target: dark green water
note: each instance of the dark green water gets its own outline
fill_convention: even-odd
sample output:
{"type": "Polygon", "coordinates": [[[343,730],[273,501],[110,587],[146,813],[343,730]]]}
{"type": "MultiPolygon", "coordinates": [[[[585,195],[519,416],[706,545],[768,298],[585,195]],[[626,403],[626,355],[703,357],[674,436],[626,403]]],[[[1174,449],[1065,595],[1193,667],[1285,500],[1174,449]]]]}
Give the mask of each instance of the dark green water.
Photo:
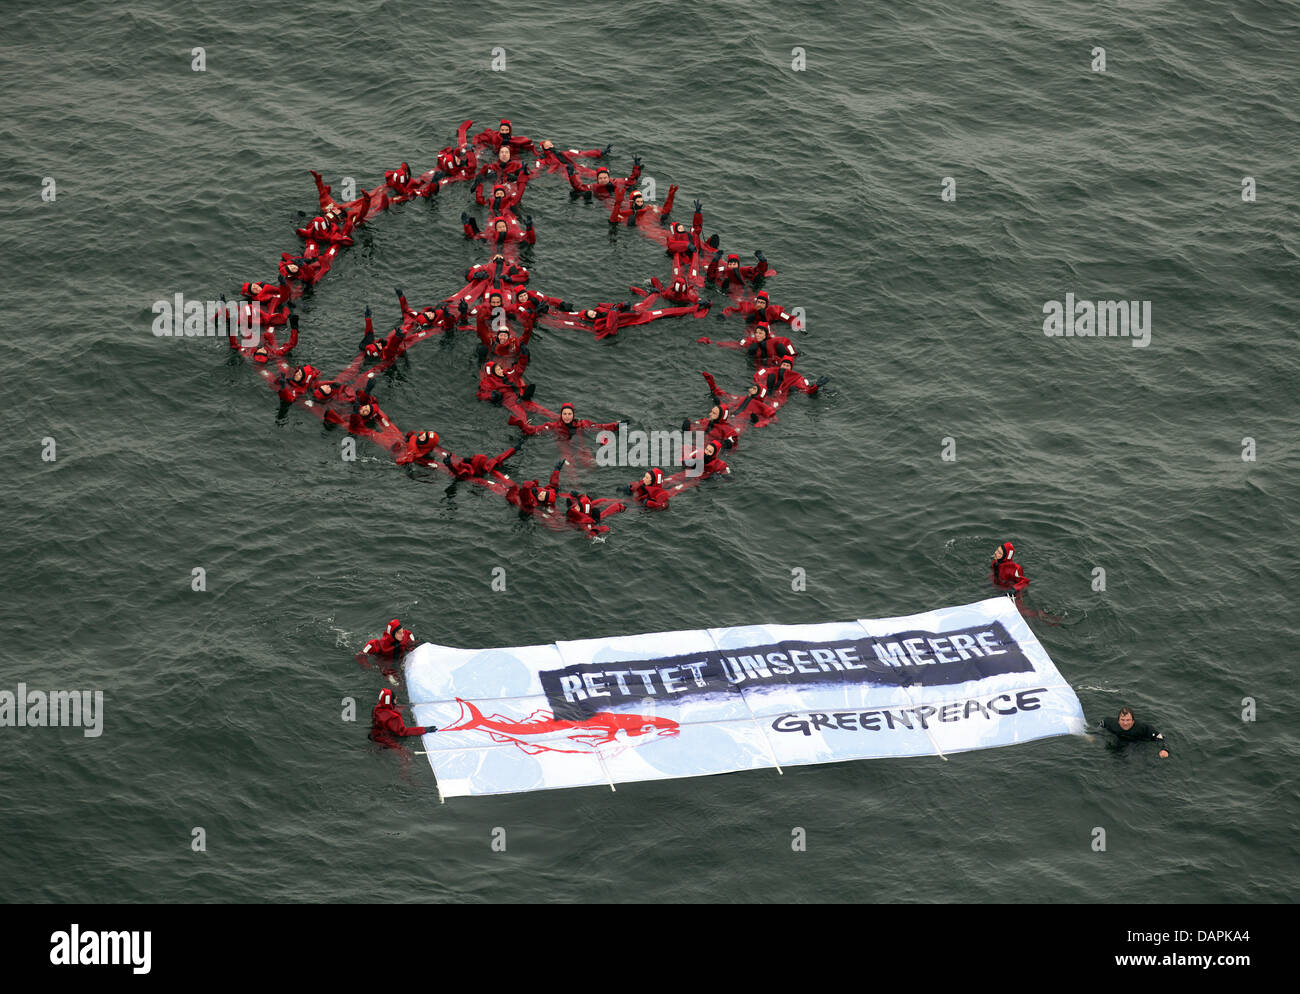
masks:
{"type": "MultiPolygon", "coordinates": [[[[398,3],[291,5],[76,4],[4,10],[2,169],[10,430],[4,433],[1,688],[103,689],[105,733],[0,728],[0,896],[9,901],[230,901],[275,900],[1036,901],[1284,901],[1297,890],[1297,440],[1297,114],[1300,7],[1278,3],[717,4],[704,11],[663,3],[563,8],[528,1],[461,8],[398,3]],[[300,410],[278,427],[271,393],[217,341],[155,338],[150,305],[178,292],[204,299],[266,275],[315,198],[307,169],[369,185],[404,158],[422,172],[465,116],[485,125],[505,114],[521,133],[584,147],[613,141],[619,166],[641,153],[649,175],[701,200],[726,246],[773,260],[773,299],[808,311],[803,367],[834,376],[826,396],[796,400],[734,460],[735,482],[704,486],[663,513],[626,512],[603,546],[521,522],[501,501],[412,480],[374,450],[345,465],[336,438],[300,410]],[[378,752],[339,714],[346,696],[368,709],[380,682],[350,657],[394,613],[432,640],[475,647],[685,627],[894,615],[982,598],[988,554],[1005,537],[1015,540],[1036,602],[1078,623],[1035,630],[1095,721],[1127,702],[1172,736],[1174,760],[1067,738],[940,759],[858,763],[439,804],[428,766],[378,752]],[[1065,296],[1152,301],[1152,343],[1044,337],[1042,306],[1065,296]],[[1106,48],[1106,73],[1089,71],[1094,45],[1106,48]],[[792,828],[807,830],[808,852],[791,852],[792,828]],[[1258,202],[1242,202],[1242,177],[1256,178],[1258,202]],[[190,591],[192,568],[207,570],[207,592],[190,591]],[[957,201],[940,200],[942,177],[956,178],[957,201]],[[193,827],[206,829],[207,852],[190,851],[193,827]],[[206,48],[207,72],[191,71],[193,47],[206,48]],[[489,849],[496,826],[507,829],[507,852],[489,849]],[[506,568],[507,592],[489,588],[495,566],[506,568]],[[807,71],[790,70],[793,47],[806,49],[807,71]]],[[[656,428],[701,412],[700,368],[739,383],[743,357],[693,344],[696,335],[732,330],[709,319],[628,330],[610,343],[546,332],[533,353],[541,401],[576,398],[595,416],[656,428]]],[[[353,353],[364,304],[390,315],[395,284],[419,302],[448,295],[479,252],[459,238],[460,186],[442,204],[404,206],[377,220],[304,308],[301,359],[333,371],[353,353]]],[[[576,301],[612,300],[666,265],[650,242],[618,236],[552,178],[528,190],[538,229],[533,284],[576,301]]],[[[470,342],[423,347],[380,400],[398,418],[495,453],[513,438],[500,412],[473,402],[470,342]]],[[[539,441],[523,468],[548,469],[556,456],[539,441]]]]}

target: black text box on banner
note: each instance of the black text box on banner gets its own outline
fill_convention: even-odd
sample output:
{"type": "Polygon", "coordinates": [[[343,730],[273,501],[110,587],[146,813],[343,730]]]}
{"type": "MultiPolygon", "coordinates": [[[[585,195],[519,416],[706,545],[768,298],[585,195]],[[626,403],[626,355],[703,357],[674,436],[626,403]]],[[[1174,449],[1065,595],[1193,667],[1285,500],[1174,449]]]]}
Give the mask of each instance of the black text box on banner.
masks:
{"type": "Polygon", "coordinates": [[[1032,672],[1034,667],[1001,622],[992,623],[946,632],[906,631],[884,636],[822,642],[793,641],[622,662],[578,664],[539,673],[543,689],[557,719],[581,720],[625,703],[648,699],[663,700],[732,693],[741,688],[780,685],[864,684],[877,686],[946,685],[963,683],[1005,673],[1032,672]]]}

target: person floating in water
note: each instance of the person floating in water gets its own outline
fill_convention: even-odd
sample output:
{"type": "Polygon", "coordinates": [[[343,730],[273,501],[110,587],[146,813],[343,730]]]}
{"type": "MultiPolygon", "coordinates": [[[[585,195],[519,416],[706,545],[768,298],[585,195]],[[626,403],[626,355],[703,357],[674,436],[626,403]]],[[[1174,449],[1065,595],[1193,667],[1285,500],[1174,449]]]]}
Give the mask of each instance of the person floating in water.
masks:
{"type": "Polygon", "coordinates": [[[489,281],[492,286],[499,286],[503,283],[509,283],[513,285],[521,285],[528,282],[529,276],[527,269],[512,262],[508,262],[502,253],[492,255],[490,262],[486,264],[477,264],[466,271],[467,285],[482,281],[489,281]]]}
{"type": "Polygon", "coordinates": [[[390,200],[395,203],[411,197],[419,192],[419,185],[417,180],[412,177],[410,168],[404,161],[397,169],[385,171],[385,179],[387,187],[396,195],[390,200]]]}
{"type": "Polygon", "coordinates": [[[703,476],[722,475],[730,475],[729,465],[721,458],[720,453],[723,447],[721,443],[714,439],[709,439],[706,443],[703,450],[703,476]]]}
{"type": "Polygon", "coordinates": [[[403,465],[419,462],[427,462],[433,457],[433,453],[439,443],[439,437],[437,431],[425,430],[415,432],[407,432],[405,445],[399,445],[396,464],[403,465]]]}
{"type": "Polygon", "coordinates": [[[635,187],[630,194],[628,207],[623,208],[623,190],[618,190],[614,196],[614,201],[609,218],[610,225],[626,224],[629,228],[635,226],[646,216],[653,217],[657,216],[661,224],[667,224],[670,216],[677,189],[677,185],[671,185],[662,207],[657,210],[646,200],[642,191],[635,187]]]}
{"type": "Polygon", "coordinates": [[[715,251],[706,271],[706,282],[715,283],[724,291],[740,290],[747,286],[753,285],[756,280],[764,276],[769,268],[768,262],[761,250],[754,253],[759,263],[754,267],[741,266],[738,254],[729,254],[724,263],[722,251],[715,251]]]}
{"type": "Polygon", "coordinates": [[[483,166],[476,178],[476,182],[481,182],[485,180],[494,184],[501,183],[526,183],[528,179],[528,172],[525,164],[512,156],[511,148],[507,146],[501,146],[497,151],[496,159],[489,162],[483,166]]]}
{"type": "Polygon", "coordinates": [[[1125,706],[1119,710],[1117,718],[1105,718],[1101,723],[1102,728],[1113,735],[1122,743],[1137,741],[1160,741],[1159,758],[1169,758],[1170,751],[1162,733],[1147,723],[1137,722],[1130,708],[1125,706]]]}
{"type": "Polygon", "coordinates": [[[554,433],[561,437],[573,439],[579,431],[587,430],[598,431],[616,431],[619,427],[619,422],[599,423],[586,419],[576,419],[574,404],[567,402],[561,405],[558,418],[541,424],[531,424],[525,419],[513,416],[509,419],[509,423],[517,427],[526,435],[530,436],[550,432],[554,433]]]}
{"type": "Polygon", "coordinates": [[[491,148],[498,151],[503,147],[513,149],[521,153],[526,153],[534,151],[534,143],[527,137],[514,135],[512,123],[509,119],[501,118],[498,129],[494,130],[490,128],[486,129],[472,139],[474,144],[483,148],[491,148]]]}
{"type": "Polygon", "coordinates": [[[681,427],[683,434],[695,430],[705,431],[708,440],[716,440],[726,449],[734,448],[739,439],[739,432],[731,423],[730,417],[731,412],[719,402],[712,405],[707,417],[693,422],[689,418],[683,421],[681,427]]]}
{"type": "Polygon", "coordinates": [[[384,632],[379,638],[370,640],[365,645],[362,651],[367,654],[376,655],[385,658],[398,658],[415,646],[415,638],[412,632],[403,627],[399,619],[394,618],[387,625],[384,632]]]}
{"type": "Polygon", "coordinates": [[[512,194],[505,184],[497,184],[491,189],[491,199],[483,195],[483,186],[481,182],[474,187],[475,200],[477,204],[484,207],[491,206],[493,216],[500,216],[509,211],[513,213],[520,203],[522,198],[522,189],[516,189],[512,194]]]}
{"type": "Polygon", "coordinates": [[[664,476],[662,469],[656,467],[645,472],[640,479],[627,485],[626,491],[632,495],[636,501],[649,509],[657,510],[666,508],[674,491],[663,488],[664,476]]]}
{"type": "Polygon", "coordinates": [[[524,383],[523,376],[530,356],[527,347],[523,347],[516,362],[508,369],[500,362],[494,360],[484,364],[480,372],[478,399],[498,404],[504,403],[521,418],[527,417],[519,402],[531,400],[536,385],[524,383]]]}
{"type": "Polygon", "coordinates": [[[994,585],[1013,591],[1018,595],[1023,592],[1030,582],[1018,563],[1013,560],[1015,550],[1013,544],[1008,541],[996,547],[991,564],[991,578],[994,585]]]}
{"type": "Polygon", "coordinates": [[[1023,617],[1040,620],[1052,626],[1063,624],[1064,618],[1040,609],[1027,607],[1024,602],[1024,593],[1030,581],[1014,558],[1015,548],[1010,541],[1001,544],[995,549],[990,566],[992,583],[1007,591],[1007,596],[1013,600],[1023,617]]]}
{"type": "Polygon", "coordinates": [[[392,690],[386,687],[380,690],[378,702],[372,712],[372,728],[369,734],[370,739],[388,748],[400,748],[401,744],[399,740],[404,737],[417,736],[438,731],[435,726],[405,726],[400,712],[395,704],[392,690]]]}
{"type": "Polygon", "coordinates": [[[402,659],[406,653],[415,647],[416,641],[412,632],[404,627],[398,618],[394,618],[388,624],[380,637],[367,641],[355,658],[366,669],[372,668],[376,660],[387,661],[380,668],[382,673],[391,678],[396,672],[396,666],[402,659]]]}
{"type": "Polygon", "coordinates": [[[587,529],[594,533],[609,532],[609,526],[600,523],[603,518],[626,509],[625,504],[612,498],[592,499],[588,495],[568,492],[566,504],[566,519],[576,526],[587,529]]]}
{"type": "Polygon", "coordinates": [[[594,181],[587,185],[578,178],[575,165],[570,162],[566,163],[565,168],[572,191],[572,197],[583,196],[586,203],[591,203],[593,195],[606,199],[612,196],[621,199],[629,185],[634,186],[641,175],[641,163],[639,157],[634,157],[633,169],[626,178],[612,178],[609,169],[603,166],[597,169],[594,181]]]}
{"type": "Polygon", "coordinates": [[[777,368],[760,368],[754,375],[753,382],[762,387],[775,396],[787,396],[790,389],[796,389],[810,396],[815,395],[831,378],[823,374],[816,382],[809,382],[804,376],[793,369],[793,357],[787,354],[780,356],[777,368]]]}
{"type": "Polygon", "coordinates": [[[778,365],[784,357],[795,358],[798,352],[793,342],[789,338],[771,335],[770,326],[765,322],[759,322],[746,337],[734,342],[728,341],[714,341],[707,337],[699,337],[697,343],[714,345],[723,348],[744,349],[759,367],[770,367],[778,365]]]}
{"type": "Polygon", "coordinates": [[[275,381],[282,403],[291,404],[313,387],[319,378],[319,370],[309,364],[305,364],[296,368],[292,374],[286,375],[282,372],[275,381]]]}
{"type": "Polygon", "coordinates": [[[458,457],[449,452],[444,454],[443,461],[448,470],[459,480],[465,480],[473,478],[488,478],[500,472],[500,468],[504,462],[516,454],[519,448],[518,444],[507,449],[497,456],[489,457],[481,453],[477,453],[465,458],[458,457]]]}
{"type": "Polygon", "coordinates": [[[525,481],[522,485],[512,485],[505,498],[520,508],[522,512],[537,513],[549,513],[555,508],[557,497],[559,477],[562,468],[567,464],[567,460],[561,459],[556,464],[547,484],[543,487],[538,480],[525,481]]]}

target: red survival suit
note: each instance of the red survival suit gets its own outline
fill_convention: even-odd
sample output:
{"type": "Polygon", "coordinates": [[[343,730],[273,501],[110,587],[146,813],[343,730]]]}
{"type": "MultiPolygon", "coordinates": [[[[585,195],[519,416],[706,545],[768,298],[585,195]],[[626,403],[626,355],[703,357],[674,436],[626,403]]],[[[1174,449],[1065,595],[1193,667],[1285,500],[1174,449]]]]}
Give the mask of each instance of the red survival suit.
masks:
{"type": "Polygon", "coordinates": [[[509,419],[509,423],[519,428],[526,435],[530,436],[549,432],[553,432],[562,437],[574,438],[579,431],[589,430],[604,431],[616,431],[619,423],[597,423],[587,419],[574,419],[568,422],[563,421],[563,413],[565,409],[573,411],[574,407],[570,402],[560,406],[560,416],[553,420],[539,425],[533,425],[524,420],[513,416],[509,419]]]}
{"type": "Polygon", "coordinates": [[[664,476],[662,469],[654,468],[647,472],[651,479],[648,483],[642,479],[636,481],[629,485],[629,491],[637,502],[650,509],[662,509],[667,507],[671,492],[662,487],[664,476]]]}
{"type": "Polygon", "coordinates": [[[779,364],[777,368],[760,368],[754,375],[754,383],[775,395],[786,393],[791,389],[796,389],[810,396],[816,394],[820,387],[820,383],[810,383],[804,376],[793,369],[790,357],[782,355],[780,363],[791,362],[791,369],[779,364]]]}
{"type": "Polygon", "coordinates": [[[567,500],[566,520],[575,526],[586,529],[594,533],[609,532],[609,525],[599,524],[603,517],[626,510],[626,505],[612,498],[605,498],[593,500],[585,494],[573,494],[567,500]]]}
{"type": "MultiPolygon", "coordinates": [[[[288,342],[281,344],[277,344],[274,332],[270,331],[263,332],[260,343],[251,351],[250,356],[254,363],[261,365],[267,365],[272,358],[282,358],[294,349],[298,343],[299,331],[297,324],[297,314],[291,318],[291,333],[288,342]]],[[[230,347],[234,350],[242,352],[244,347],[237,336],[231,335],[229,339],[230,347]]]]}
{"type": "Polygon", "coordinates": [[[460,179],[468,179],[476,173],[478,165],[477,158],[473,150],[462,146],[445,148],[439,153],[436,164],[436,171],[443,177],[455,180],[460,179]]]}
{"type": "Polygon", "coordinates": [[[407,432],[405,448],[396,456],[396,464],[403,465],[428,459],[439,443],[439,437],[436,431],[423,430],[416,432],[407,432]]]}
{"type": "Polygon", "coordinates": [[[770,304],[767,290],[758,292],[752,299],[745,300],[736,305],[725,308],[722,312],[724,316],[739,314],[743,316],[749,324],[761,322],[769,324],[773,322],[791,323],[794,317],[777,305],[770,304]]]}
{"type": "Polygon", "coordinates": [[[497,472],[502,464],[516,453],[516,447],[511,447],[495,457],[489,457],[484,454],[476,453],[467,458],[458,457],[447,452],[442,459],[449,471],[459,480],[488,477],[497,472]]]}
{"type": "Polygon", "coordinates": [[[400,738],[422,735],[435,729],[418,726],[407,727],[404,723],[400,712],[395,704],[392,690],[388,687],[381,689],[378,702],[372,711],[372,728],[369,734],[370,739],[389,748],[401,748],[400,738]]]}
{"type": "Polygon", "coordinates": [[[517,407],[517,400],[522,399],[528,387],[522,379],[529,359],[529,353],[524,349],[512,367],[508,369],[498,360],[489,361],[481,368],[479,388],[477,394],[479,400],[501,403],[512,401],[517,407]]]}
{"type": "Polygon", "coordinates": [[[710,439],[705,443],[701,478],[717,474],[725,475],[730,472],[729,466],[720,456],[722,445],[718,440],[710,439]],[[707,450],[713,449],[712,454],[707,450]]]}
{"type": "Polygon", "coordinates": [[[404,161],[397,169],[385,171],[385,180],[388,187],[399,197],[410,197],[418,194],[420,185],[418,181],[412,177],[410,168],[404,161]]]}
{"type": "Polygon", "coordinates": [[[721,263],[723,252],[719,251],[712,257],[706,273],[706,280],[717,283],[722,290],[729,290],[742,287],[767,273],[769,266],[767,260],[759,254],[755,253],[759,260],[758,265],[753,267],[739,266],[739,256],[733,253],[727,256],[726,264],[721,263]]]}
{"type": "Polygon", "coordinates": [[[286,403],[291,403],[295,401],[314,386],[320,374],[317,368],[308,364],[297,367],[291,375],[280,374],[276,381],[280,399],[286,403]]]}
{"type": "Polygon", "coordinates": [[[415,646],[415,639],[412,633],[407,629],[403,628],[399,619],[394,618],[387,625],[384,632],[379,638],[370,640],[364,645],[363,652],[388,658],[392,658],[400,650],[405,653],[415,646]]]}
{"type": "Polygon", "coordinates": [[[751,384],[746,394],[741,395],[729,394],[718,387],[712,375],[706,371],[701,372],[708,384],[711,392],[720,404],[732,404],[731,413],[737,417],[746,416],[752,424],[768,423],[776,416],[779,400],[769,405],[767,388],[759,384],[751,384]]]}
{"type": "Polygon", "coordinates": [[[991,564],[991,577],[994,584],[1000,587],[1013,590],[1018,593],[1024,590],[1029,584],[1029,579],[1023,572],[1019,564],[1013,560],[1014,548],[1012,542],[1004,542],[999,548],[1001,556],[996,555],[991,564]]]}
{"type": "Polygon", "coordinates": [[[559,477],[564,461],[562,460],[554,469],[545,488],[536,480],[527,481],[521,485],[512,486],[507,495],[507,499],[525,511],[533,512],[541,508],[555,508],[559,477]]]}
{"type": "Polygon", "coordinates": [[[584,184],[577,178],[575,166],[571,163],[567,164],[566,171],[571,188],[577,194],[584,194],[588,203],[593,195],[604,197],[612,196],[621,199],[628,184],[635,184],[641,174],[640,158],[636,158],[630,174],[625,178],[614,179],[608,169],[603,167],[597,169],[595,179],[589,184],[584,184]],[[599,179],[604,174],[605,180],[599,179]]]}
{"type": "Polygon", "coordinates": [[[490,147],[498,151],[503,146],[511,148],[513,154],[518,155],[534,151],[534,146],[532,140],[524,136],[514,136],[512,123],[507,119],[501,119],[498,129],[486,129],[472,139],[474,144],[484,147],[490,147]]]}

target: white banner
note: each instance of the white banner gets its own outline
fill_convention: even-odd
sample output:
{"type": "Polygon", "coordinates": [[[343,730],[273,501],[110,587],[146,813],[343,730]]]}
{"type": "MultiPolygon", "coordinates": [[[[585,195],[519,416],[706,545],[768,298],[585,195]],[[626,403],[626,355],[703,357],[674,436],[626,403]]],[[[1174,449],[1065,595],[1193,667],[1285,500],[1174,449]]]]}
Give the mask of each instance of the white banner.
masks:
{"type": "Polygon", "coordinates": [[[1000,746],[1084,731],[1081,705],[1009,598],[997,597],[972,604],[898,618],[805,625],[765,625],[609,637],[512,648],[465,649],[422,643],[406,657],[405,670],[414,723],[439,728],[422,739],[443,796],[489,794],[715,774],[743,770],[872,758],[943,754],[1000,746]]]}

